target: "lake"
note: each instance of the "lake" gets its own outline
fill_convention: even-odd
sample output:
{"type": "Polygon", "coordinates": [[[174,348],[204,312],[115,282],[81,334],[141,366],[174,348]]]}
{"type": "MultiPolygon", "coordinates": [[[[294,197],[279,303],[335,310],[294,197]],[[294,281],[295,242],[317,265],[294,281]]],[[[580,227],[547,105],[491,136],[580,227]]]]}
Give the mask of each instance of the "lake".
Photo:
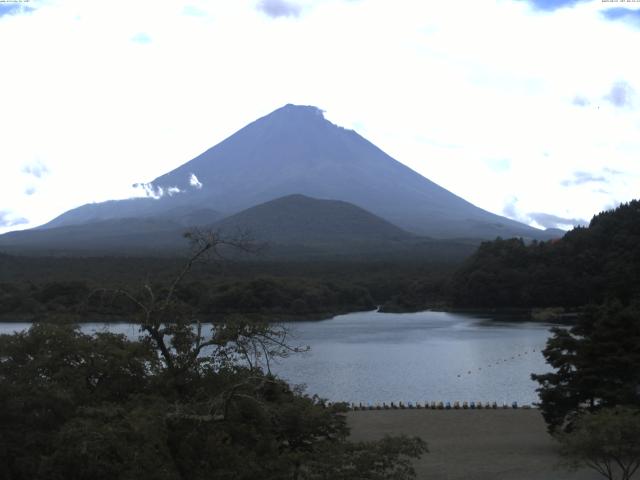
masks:
{"type": "MultiPolygon", "coordinates": [[[[542,373],[550,370],[541,353],[549,334],[550,325],[530,322],[508,322],[470,314],[426,311],[400,314],[373,312],[360,312],[337,316],[328,320],[316,321],[287,322],[294,344],[311,346],[311,351],[281,360],[271,367],[273,371],[293,384],[306,384],[307,392],[334,401],[342,400],[355,403],[449,401],[490,401],[529,404],[537,401],[536,383],[530,380],[530,373],[542,373]]],[[[106,329],[136,338],[139,332],[136,325],[123,323],[90,323],[82,325],[82,331],[89,332],[106,329]]],[[[0,323],[0,333],[7,333],[28,328],[29,323],[0,323]]]]}

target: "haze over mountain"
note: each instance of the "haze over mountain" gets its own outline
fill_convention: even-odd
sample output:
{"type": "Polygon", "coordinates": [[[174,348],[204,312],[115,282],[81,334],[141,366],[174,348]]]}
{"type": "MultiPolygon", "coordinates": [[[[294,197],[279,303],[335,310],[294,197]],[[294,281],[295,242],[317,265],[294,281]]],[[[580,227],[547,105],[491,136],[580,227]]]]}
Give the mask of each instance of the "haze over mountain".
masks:
{"type": "MultiPolygon", "coordinates": [[[[85,205],[69,211],[37,229],[19,234],[22,240],[36,245],[39,238],[53,238],[35,233],[62,227],[73,227],[77,238],[93,236],[82,228],[108,232],[108,224],[117,229],[109,236],[120,235],[125,243],[127,230],[140,241],[143,232],[171,231],[181,226],[210,225],[219,219],[277,198],[297,195],[352,203],[336,210],[348,216],[353,213],[355,206],[368,211],[369,220],[377,215],[376,229],[386,219],[386,230],[405,231],[433,238],[459,238],[490,239],[501,237],[548,238],[555,235],[485,211],[446,190],[397,161],[355,132],[335,125],[325,119],[321,110],[311,106],[287,105],[255,121],[192,160],[144,185],[150,197],[85,205]],[[133,221],[122,219],[146,219],[138,225],[133,221]]],[[[296,235],[304,237],[303,229],[311,229],[307,237],[317,239],[323,226],[313,222],[319,211],[317,203],[300,199],[295,202],[297,208],[309,210],[296,235]]],[[[245,213],[230,222],[250,217],[255,221],[261,212],[292,206],[291,199],[245,213]]],[[[278,231],[278,226],[266,227],[263,221],[259,230],[264,233],[278,231]]],[[[327,230],[326,236],[336,235],[336,230],[327,230]]],[[[345,232],[355,226],[344,224],[345,232]]],[[[351,237],[357,236],[356,231],[349,231],[351,237]]],[[[7,244],[6,236],[0,243],[7,244]]]]}
{"type": "MultiPolygon", "coordinates": [[[[216,230],[226,237],[239,238],[245,235],[266,247],[258,257],[262,259],[321,259],[424,258],[443,260],[461,260],[471,254],[477,246],[472,242],[427,239],[405,231],[381,218],[348,202],[332,200],[320,200],[296,194],[277,199],[252,207],[213,223],[209,222],[198,226],[216,230]]],[[[11,253],[62,255],[173,255],[186,249],[187,243],[182,234],[195,224],[180,223],[164,216],[138,218],[114,218],[83,224],[66,225],[32,231],[18,231],[0,236],[0,249],[11,253]]],[[[209,211],[197,211],[196,214],[215,216],[209,211]]],[[[192,218],[186,215],[183,220],[192,218]]]]}
{"type": "Polygon", "coordinates": [[[60,255],[107,253],[136,254],[152,254],[185,248],[186,244],[182,235],[187,227],[170,219],[169,218],[112,218],[94,221],[89,224],[73,224],[44,229],[17,231],[0,235],[0,251],[11,253],[34,253],[60,255]]]}
{"type": "Polygon", "coordinates": [[[326,120],[318,107],[287,105],[248,125],[222,142],[185,164],[147,184],[150,191],[161,199],[137,199],[86,205],[66,213],[49,223],[47,227],[90,222],[97,219],[154,215],[175,206],[189,206],[194,208],[208,208],[228,214],[280,197],[297,193],[313,197],[351,202],[407,230],[432,237],[463,237],[492,238],[496,236],[544,236],[542,231],[480,209],[432,182],[389,156],[355,132],[337,126],[326,120]]]}

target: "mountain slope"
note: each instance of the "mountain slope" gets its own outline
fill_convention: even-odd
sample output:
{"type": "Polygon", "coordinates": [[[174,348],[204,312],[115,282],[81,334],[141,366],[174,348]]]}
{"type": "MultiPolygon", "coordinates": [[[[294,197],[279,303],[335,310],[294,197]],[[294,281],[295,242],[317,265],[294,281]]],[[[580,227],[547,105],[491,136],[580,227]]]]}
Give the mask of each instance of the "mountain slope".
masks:
{"type": "Polygon", "coordinates": [[[283,244],[302,244],[306,245],[335,244],[351,241],[365,242],[382,241],[400,241],[413,240],[415,236],[376,216],[367,211],[347,202],[331,200],[320,200],[300,195],[290,195],[249,208],[215,223],[213,227],[225,232],[248,230],[258,240],[283,244]]]}
{"type": "Polygon", "coordinates": [[[75,225],[66,225],[58,227],[11,232],[0,236],[0,248],[12,252],[38,252],[55,254],[116,253],[128,254],[145,252],[151,254],[161,251],[182,249],[186,244],[181,235],[185,227],[178,223],[164,219],[150,218],[114,218],[106,220],[96,220],[90,223],[75,225]]]}
{"type": "MultiPolygon", "coordinates": [[[[218,221],[192,226],[215,229],[225,236],[232,237],[246,233],[258,243],[266,246],[259,258],[304,260],[319,259],[415,259],[419,258],[443,261],[459,261],[471,254],[477,245],[472,242],[459,242],[448,240],[435,240],[416,236],[350,203],[332,200],[321,200],[299,195],[290,195],[255,206],[218,221]]],[[[189,229],[177,222],[159,217],[100,220],[85,224],[15,232],[0,236],[0,249],[12,253],[40,253],[57,255],[82,254],[172,255],[183,251],[188,246],[182,234],[189,229]]]]}
{"type": "Polygon", "coordinates": [[[209,208],[228,214],[280,197],[297,193],[312,197],[350,202],[411,232],[438,238],[488,238],[517,236],[539,238],[549,237],[545,232],[483,210],[444,189],[395,160],[355,132],[336,126],[325,119],[321,111],[315,107],[287,105],[248,125],[227,139],[176,169],[147,184],[161,199],[139,199],[83,206],[60,216],[44,227],[49,228],[123,216],[153,216],[171,208],[209,208]]]}
{"type": "Polygon", "coordinates": [[[247,230],[258,243],[278,244],[278,256],[286,255],[292,246],[296,246],[296,255],[327,253],[348,253],[363,249],[383,252],[396,248],[388,242],[397,244],[415,240],[415,236],[356,206],[346,202],[314,199],[300,195],[291,195],[255,206],[222,220],[211,210],[186,210],[175,208],[160,216],[141,218],[113,218],[106,220],[95,220],[81,225],[67,225],[42,229],[13,232],[0,236],[0,247],[13,251],[45,250],[58,253],[91,252],[161,253],[185,248],[186,244],[182,234],[191,227],[212,228],[231,236],[247,230]],[[181,222],[174,220],[179,215],[181,222]]]}

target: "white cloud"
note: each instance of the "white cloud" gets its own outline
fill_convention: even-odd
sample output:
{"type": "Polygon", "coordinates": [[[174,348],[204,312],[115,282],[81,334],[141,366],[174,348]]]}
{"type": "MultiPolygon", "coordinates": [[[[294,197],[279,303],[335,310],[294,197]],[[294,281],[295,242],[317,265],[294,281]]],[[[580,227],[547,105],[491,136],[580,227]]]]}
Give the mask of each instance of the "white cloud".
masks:
{"type": "Polygon", "coordinates": [[[189,184],[195,188],[197,189],[201,189],[203,185],[198,179],[196,175],[192,173],[189,178],[189,184]]]}
{"type": "Polygon", "coordinates": [[[640,90],[640,71],[633,62],[637,30],[603,18],[601,2],[588,2],[550,12],[535,11],[525,2],[479,0],[461,5],[457,2],[308,0],[286,3],[299,6],[304,14],[286,21],[275,20],[257,9],[257,1],[209,2],[194,0],[187,5],[141,0],[128,4],[126,15],[108,3],[71,0],[32,2],[35,11],[0,18],[0,45],[14,45],[1,56],[4,95],[0,119],[0,176],[6,185],[0,191],[0,205],[37,225],[71,208],[89,202],[148,194],[131,184],[148,182],[189,160],[248,123],[289,102],[323,107],[329,120],[359,132],[393,156],[439,184],[483,208],[500,213],[506,200],[516,195],[521,212],[543,212],[567,219],[588,218],[606,206],[635,197],[640,189],[640,121],[637,102],[621,108],[606,100],[616,82],[625,82],[631,92],[640,90]],[[604,167],[623,171],[598,192],[589,184],[562,186],[576,172],[601,172],[604,167]],[[39,179],[22,170],[38,158],[50,171],[39,179]],[[142,32],[152,41],[142,44],[131,41],[142,32]],[[38,186],[36,195],[25,195],[30,186],[38,186]]]}
{"type": "Polygon", "coordinates": [[[4,210],[0,210],[0,227],[12,227],[29,223],[27,219],[18,216],[14,213],[9,211],[4,210]]]}

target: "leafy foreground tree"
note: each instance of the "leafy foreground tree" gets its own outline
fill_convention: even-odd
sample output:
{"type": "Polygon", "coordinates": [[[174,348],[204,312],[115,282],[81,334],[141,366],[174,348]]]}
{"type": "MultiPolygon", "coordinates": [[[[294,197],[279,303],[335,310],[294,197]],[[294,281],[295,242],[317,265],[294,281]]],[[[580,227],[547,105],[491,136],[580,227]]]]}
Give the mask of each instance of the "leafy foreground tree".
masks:
{"type": "Polygon", "coordinates": [[[562,447],[561,452],[570,468],[577,469],[585,465],[595,470],[609,480],[630,480],[640,467],[640,409],[634,408],[617,407],[603,409],[594,413],[587,413],[579,417],[570,433],[564,433],[557,435],[562,447]]]}
{"type": "Polygon", "coordinates": [[[418,438],[388,437],[379,442],[349,443],[343,405],[327,405],[320,398],[307,396],[269,373],[269,359],[298,351],[288,344],[286,331],[267,324],[250,323],[239,317],[212,326],[207,336],[199,323],[193,324],[190,305],[176,297],[177,287],[195,262],[210,254],[218,258],[225,248],[247,248],[247,244],[199,232],[190,237],[194,248],[185,266],[169,287],[147,284],[138,292],[123,291],[111,292],[127,298],[138,307],[141,336],[137,342],[113,333],[83,334],[76,325],[49,323],[34,324],[27,332],[0,336],[0,477],[10,480],[37,479],[161,479],[253,479],[409,479],[415,476],[410,461],[426,451],[426,444],[418,438]]]}
{"type": "Polygon", "coordinates": [[[543,353],[547,361],[555,370],[551,373],[531,375],[539,384],[540,407],[551,433],[561,430],[571,430],[574,421],[583,411],[595,411],[601,408],[621,405],[640,406],[640,306],[637,302],[626,306],[616,301],[590,308],[571,329],[555,328],[543,353]]]}

